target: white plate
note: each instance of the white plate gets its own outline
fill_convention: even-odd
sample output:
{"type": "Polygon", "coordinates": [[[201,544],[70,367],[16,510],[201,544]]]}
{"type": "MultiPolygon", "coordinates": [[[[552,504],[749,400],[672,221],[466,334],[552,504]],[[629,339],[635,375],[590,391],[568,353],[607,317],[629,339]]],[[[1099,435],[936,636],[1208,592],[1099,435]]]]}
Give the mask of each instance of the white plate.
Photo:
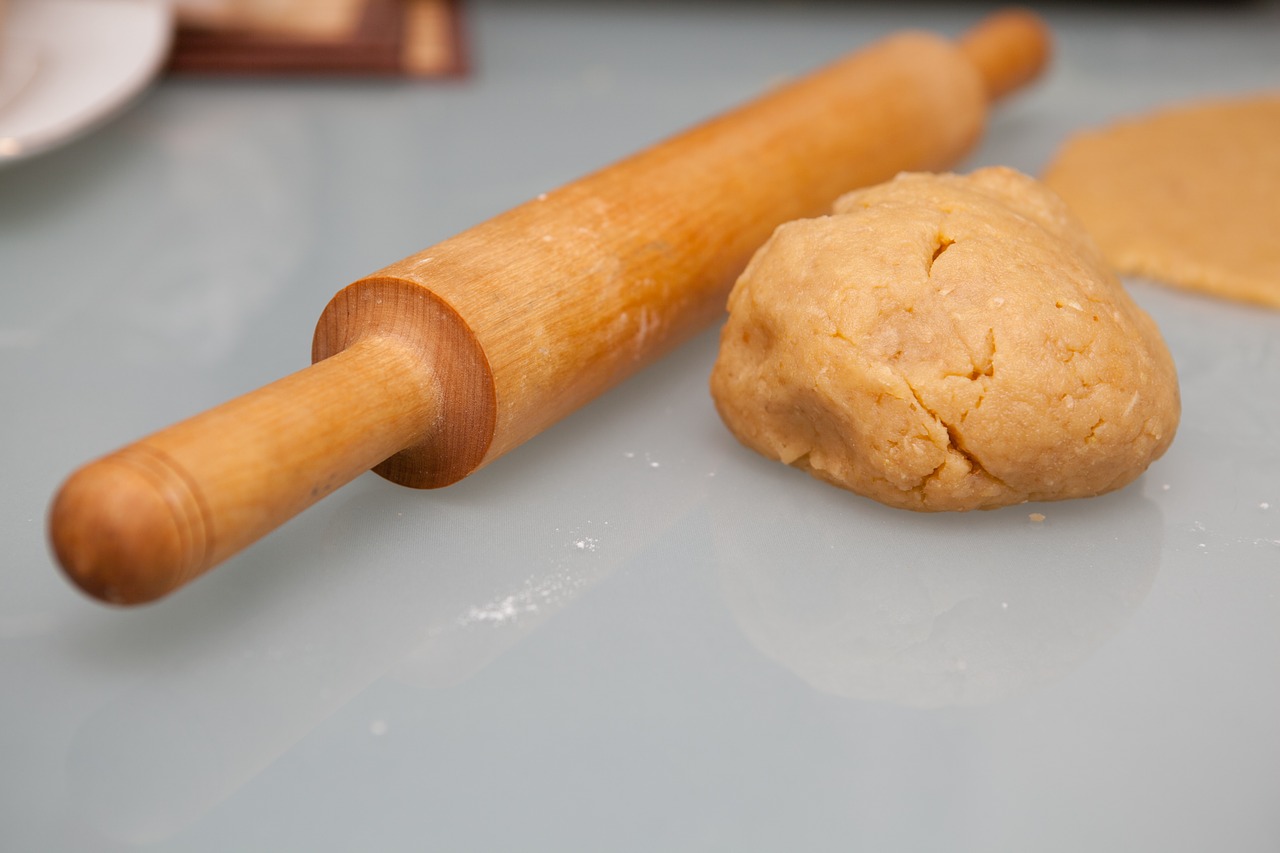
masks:
{"type": "Polygon", "coordinates": [[[166,0],[12,0],[0,40],[0,165],[29,157],[79,137],[124,107],[146,87],[161,69],[169,48],[173,28],[171,10],[166,0]]]}

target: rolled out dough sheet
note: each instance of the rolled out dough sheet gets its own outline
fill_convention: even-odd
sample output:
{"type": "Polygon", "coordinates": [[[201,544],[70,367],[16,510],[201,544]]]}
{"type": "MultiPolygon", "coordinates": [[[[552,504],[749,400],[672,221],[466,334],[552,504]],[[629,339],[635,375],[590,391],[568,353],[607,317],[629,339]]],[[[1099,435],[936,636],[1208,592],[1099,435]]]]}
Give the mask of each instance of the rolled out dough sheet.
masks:
{"type": "Polygon", "coordinates": [[[1280,217],[1280,92],[1227,100],[1206,101],[1174,107],[1076,135],[1066,143],[1044,173],[1043,180],[1062,197],[1096,239],[1110,263],[1122,274],[1145,277],[1189,290],[1280,308],[1280,244],[1275,227],[1280,217]]]}

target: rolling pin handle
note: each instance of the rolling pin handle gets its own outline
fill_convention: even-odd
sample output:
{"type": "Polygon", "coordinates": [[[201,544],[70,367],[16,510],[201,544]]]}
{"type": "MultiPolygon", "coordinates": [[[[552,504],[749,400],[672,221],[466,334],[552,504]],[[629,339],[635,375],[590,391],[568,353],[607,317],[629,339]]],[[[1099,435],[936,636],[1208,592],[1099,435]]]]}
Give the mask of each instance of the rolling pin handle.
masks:
{"type": "Polygon", "coordinates": [[[90,596],[113,603],[136,604],[158,599],[230,556],[371,467],[429,435],[437,425],[440,402],[432,372],[413,346],[391,337],[373,337],[276,382],[150,436],[81,468],[66,481],[51,507],[49,525],[52,547],[67,576],[90,596]]]}
{"type": "Polygon", "coordinates": [[[1037,78],[1043,71],[1051,58],[1052,48],[1051,35],[1045,22],[1032,11],[1011,7],[987,17],[961,36],[958,43],[961,51],[977,69],[983,81],[988,103],[993,103],[1037,78]]]}

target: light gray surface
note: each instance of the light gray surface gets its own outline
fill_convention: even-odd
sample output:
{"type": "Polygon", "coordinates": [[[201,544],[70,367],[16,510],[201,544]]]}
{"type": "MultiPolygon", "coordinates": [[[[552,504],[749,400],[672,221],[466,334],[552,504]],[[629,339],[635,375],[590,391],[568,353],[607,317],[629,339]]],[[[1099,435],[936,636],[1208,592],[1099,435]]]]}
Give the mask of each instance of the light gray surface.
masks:
{"type": "MultiPolygon", "coordinates": [[[[213,574],[158,605],[124,613],[85,601],[60,578],[45,550],[42,514],[60,478],[86,459],[304,365],[314,318],[342,284],[893,29],[911,25],[956,34],[980,15],[977,7],[903,5],[891,13],[860,4],[480,5],[470,15],[476,74],[443,84],[167,82],[95,136],[0,173],[0,460],[0,849],[17,851],[468,850],[1276,851],[1280,837],[1280,314],[1132,284],[1133,295],[1159,320],[1180,368],[1185,415],[1174,447],[1138,483],[1108,498],[961,516],[913,516],[844,494],[740,449],[720,425],[704,388],[716,346],[713,331],[487,470],[445,491],[413,493],[367,475],[213,574]]],[[[1060,51],[1048,81],[1004,107],[965,169],[995,162],[1036,172],[1070,130],[1179,99],[1280,87],[1276,5],[1156,14],[1145,7],[1048,7],[1060,51]]]]}

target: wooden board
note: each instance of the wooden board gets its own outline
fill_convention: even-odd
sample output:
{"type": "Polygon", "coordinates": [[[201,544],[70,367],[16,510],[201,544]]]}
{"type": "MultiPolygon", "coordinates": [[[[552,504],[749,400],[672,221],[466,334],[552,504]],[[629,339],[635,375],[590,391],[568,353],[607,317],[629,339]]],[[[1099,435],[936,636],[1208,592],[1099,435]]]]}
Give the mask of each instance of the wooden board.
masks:
{"type": "Polygon", "coordinates": [[[179,6],[179,25],[167,70],[177,73],[263,75],[358,75],[432,77],[460,76],[467,71],[467,57],[461,23],[462,15],[459,0],[279,0],[260,4],[247,0],[189,1],[179,6]]]}

